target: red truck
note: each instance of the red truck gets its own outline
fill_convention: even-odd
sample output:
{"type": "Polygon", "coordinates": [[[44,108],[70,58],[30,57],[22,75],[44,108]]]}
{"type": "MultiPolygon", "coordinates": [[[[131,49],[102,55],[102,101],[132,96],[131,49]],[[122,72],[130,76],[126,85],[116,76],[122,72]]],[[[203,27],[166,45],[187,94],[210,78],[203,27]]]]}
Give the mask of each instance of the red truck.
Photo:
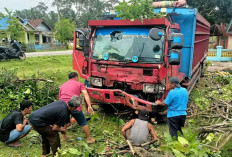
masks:
{"type": "Polygon", "coordinates": [[[155,8],[154,13],[166,12],[168,16],[164,18],[145,20],[142,22],[139,20],[132,21],[128,20],[122,20],[112,15],[110,20],[93,20],[88,22],[90,29],[88,33],[77,29],[74,34],[73,61],[73,67],[86,82],[88,86],[87,90],[91,98],[103,104],[125,105],[136,110],[146,109],[151,112],[159,112],[153,103],[158,99],[164,100],[169,90],[167,84],[169,76],[175,76],[179,78],[181,85],[187,88],[190,93],[200,76],[203,75],[204,67],[208,50],[208,46],[210,31],[210,24],[198,13],[197,9],[183,8],[155,8]]]}

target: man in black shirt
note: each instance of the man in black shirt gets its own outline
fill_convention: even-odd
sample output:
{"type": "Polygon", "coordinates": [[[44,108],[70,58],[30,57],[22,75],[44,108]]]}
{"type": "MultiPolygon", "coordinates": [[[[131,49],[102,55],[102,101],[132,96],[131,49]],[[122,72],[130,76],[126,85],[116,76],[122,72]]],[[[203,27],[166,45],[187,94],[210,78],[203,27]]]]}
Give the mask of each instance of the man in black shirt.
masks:
{"type": "Polygon", "coordinates": [[[64,127],[69,121],[69,111],[73,111],[78,107],[79,107],[81,103],[81,99],[77,96],[73,96],[66,104],[64,101],[59,100],[45,106],[33,112],[29,117],[29,121],[31,124],[34,130],[38,132],[42,137],[42,147],[43,151],[42,153],[42,157],[44,157],[50,154],[50,146],[52,151],[52,152],[55,156],[56,151],[57,153],[57,148],[60,147],[60,139],[58,131],[59,132],[66,132],[66,130],[64,127]]]}
{"type": "Polygon", "coordinates": [[[18,140],[28,134],[31,129],[32,128],[28,125],[27,124],[27,118],[24,116],[31,113],[32,111],[32,102],[28,100],[23,100],[20,104],[20,109],[12,111],[12,112],[1,121],[0,122],[0,139],[1,141],[6,143],[8,146],[13,147],[17,147],[22,146],[22,143],[18,142],[18,140]]]}

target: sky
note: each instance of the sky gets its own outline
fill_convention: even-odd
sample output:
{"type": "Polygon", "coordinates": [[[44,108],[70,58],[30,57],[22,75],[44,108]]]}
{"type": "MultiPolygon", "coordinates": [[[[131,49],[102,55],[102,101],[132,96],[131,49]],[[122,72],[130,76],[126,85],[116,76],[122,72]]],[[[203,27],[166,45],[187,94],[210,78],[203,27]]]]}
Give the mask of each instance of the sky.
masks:
{"type": "Polygon", "coordinates": [[[43,2],[53,10],[55,9],[53,8],[51,8],[51,3],[54,1],[52,0],[0,0],[0,12],[5,13],[4,7],[5,9],[5,7],[9,10],[14,12],[16,10],[30,9],[31,8],[37,6],[39,2],[43,2]]]}
{"type": "MultiPolygon", "coordinates": [[[[51,7],[51,3],[55,0],[0,0],[0,12],[5,13],[6,13],[4,8],[6,7],[9,10],[14,12],[14,11],[18,10],[29,9],[38,5],[39,2],[44,2],[46,6],[48,6],[50,11],[51,10],[55,11],[57,10],[53,7],[51,7]]],[[[118,1],[122,1],[124,0],[120,0],[118,1]]],[[[127,1],[129,0],[125,0],[127,1]]]]}

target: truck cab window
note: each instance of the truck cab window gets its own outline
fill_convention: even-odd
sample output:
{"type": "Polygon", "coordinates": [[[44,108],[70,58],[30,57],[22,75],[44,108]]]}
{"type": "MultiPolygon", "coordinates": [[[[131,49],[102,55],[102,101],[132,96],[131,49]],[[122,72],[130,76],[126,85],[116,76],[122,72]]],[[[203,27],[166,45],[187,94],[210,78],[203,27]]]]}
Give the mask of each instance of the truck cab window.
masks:
{"type": "Polygon", "coordinates": [[[82,47],[79,46],[79,39],[80,33],[76,32],[76,38],[75,49],[78,50],[82,50],[82,47]]]}
{"type": "Polygon", "coordinates": [[[146,30],[142,29],[140,30],[138,29],[129,28],[124,31],[117,31],[117,30],[107,32],[107,30],[102,30],[102,33],[96,33],[96,36],[94,42],[92,57],[94,59],[104,59],[104,56],[107,55],[107,60],[116,61],[131,61],[134,56],[138,56],[138,62],[145,63],[160,63],[163,61],[164,45],[164,37],[157,41],[152,40],[149,36],[148,31],[149,33],[149,29],[146,30]],[[134,30],[138,32],[140,33],[133,33],[134,30]]]}

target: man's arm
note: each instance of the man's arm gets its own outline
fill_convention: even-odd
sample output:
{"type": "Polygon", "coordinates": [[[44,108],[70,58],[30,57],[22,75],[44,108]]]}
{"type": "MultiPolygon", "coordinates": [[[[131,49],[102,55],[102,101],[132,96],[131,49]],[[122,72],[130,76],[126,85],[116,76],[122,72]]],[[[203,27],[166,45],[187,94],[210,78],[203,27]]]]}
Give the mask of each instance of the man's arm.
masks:
{"type": "Polygon", "coordinates": [[[158,100],[154,103],[161,106],[167,106],[167,104],[165,104],[165,103],[158,100]]]}
{"type": "Polygon", "coordinates": [[[61,132],[66,133],[66,129],[63,127],[59,127],[58,125],[54,124],[52,128],[53,131],[61,132]]]}
{"type": "Polygon", "coordinates": [[[134,123],[135,120],[133,118],[132,120],[125,124],[122,129],[121,131],[122,135],[126,138],[124,139],[127,139],[126,134],[126,130],[132,127],[134,123]]]}
{"type": "Polygon", "coordinates": [[[17,124],[16,126],[16,130],[19,132],[23,131],[24,128],[27,123],[28,119],[27,121],[27,118],[24,118],[23,123],[24,124],[17,124]]]}
{"type": "Polygon", "coordinates": [[[91,100],[88,94],[87,90],[83,90],[81,91],[84,96],[85,99],[88,106],[88,112],[93,115],[94,113],[93,109],[91,105],[91,100]]]}
{"type": "Polygon", "coordinates": [[[158,140],[158,136],[157,138],[156,134],[154,130],[154,128],[149,122],[148,125],[148,129],[150,132],[154,140],[158,140]]]}

